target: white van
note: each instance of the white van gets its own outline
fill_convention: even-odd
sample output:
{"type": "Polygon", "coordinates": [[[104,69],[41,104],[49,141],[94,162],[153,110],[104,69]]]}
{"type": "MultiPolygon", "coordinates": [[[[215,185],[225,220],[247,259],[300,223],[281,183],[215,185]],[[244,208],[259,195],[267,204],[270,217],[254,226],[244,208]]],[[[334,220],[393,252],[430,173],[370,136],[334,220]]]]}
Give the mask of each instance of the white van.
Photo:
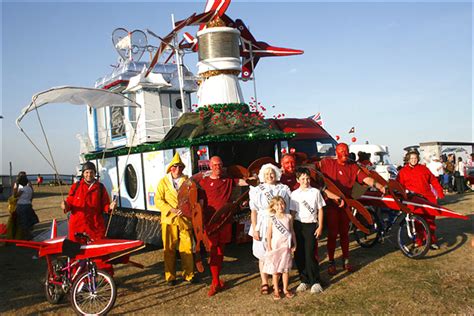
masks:
{"type": "Polygon", "coordinates": [[[395,179],[398,173],[396,166],[392,164],[388,151],[388,147],[384,145],[366,144],[350,144],[349,147],[350,152],[355,154],[356,158],[359,151],[365,152],[370,154],[370,161],[374,166],[368,167],[379,173],[385,180],[391,179],[395,179]]]}

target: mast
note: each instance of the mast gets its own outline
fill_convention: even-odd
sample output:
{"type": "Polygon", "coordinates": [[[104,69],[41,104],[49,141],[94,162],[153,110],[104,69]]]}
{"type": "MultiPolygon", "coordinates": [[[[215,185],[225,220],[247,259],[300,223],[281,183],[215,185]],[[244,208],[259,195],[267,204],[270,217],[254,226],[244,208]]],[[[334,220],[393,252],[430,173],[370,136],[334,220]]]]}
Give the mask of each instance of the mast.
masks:
{"type": "MultiPolygon", "coordinates": [[[[182,105],[182,113],[184,113],[188,112],[187,105],[187,100],[185,99],[184,90],[184,84],[183,63],[183,57],[181,51],[180,51],[178,42],[176,37],[178,33],[175,33],[173,37],[173,44],[177,63],[178,77],[179,84],[180,94],[182,105]]],[[[172,24],[173,30],[175,27],[175,23],[174,14],[171,14],[172,24]]]]}

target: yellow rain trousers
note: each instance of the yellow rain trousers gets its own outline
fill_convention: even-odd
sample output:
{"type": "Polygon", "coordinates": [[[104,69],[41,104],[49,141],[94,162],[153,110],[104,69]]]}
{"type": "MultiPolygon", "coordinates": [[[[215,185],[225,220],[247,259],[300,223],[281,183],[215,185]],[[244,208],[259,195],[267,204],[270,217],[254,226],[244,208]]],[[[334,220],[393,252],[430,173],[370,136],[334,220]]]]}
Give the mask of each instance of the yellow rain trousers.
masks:
{"type": "MultiPolygon", "coordinates": [[[[171,281],[176,279],[176,248],[180,252],[181,264],[183,271],[183,277],[186,281],[190,281],[194,276],[194,268],[192,246],[193,235],[191,221],[183,216],[178,216],[170,210],[173,208],[177,208],[178,204],[177,198],[178,194],[177,190],[173,187],[171,175],[167,174],[159,183],[155,197],[155,201],[156,205],[161,212],[162,236],[164,251],[164,259],[165,281],[171,281]]],[[[186,180],[186,176],[180,177],[179,186],[186,180]]]]}

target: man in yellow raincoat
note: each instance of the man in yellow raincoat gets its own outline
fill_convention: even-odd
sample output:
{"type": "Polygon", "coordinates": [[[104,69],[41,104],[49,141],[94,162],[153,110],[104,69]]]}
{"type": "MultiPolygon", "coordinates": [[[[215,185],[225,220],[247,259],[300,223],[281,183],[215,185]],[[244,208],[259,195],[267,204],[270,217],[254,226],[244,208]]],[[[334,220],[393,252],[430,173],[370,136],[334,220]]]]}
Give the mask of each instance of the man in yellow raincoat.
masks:
{"type": "Polygon", "coordinates": [[[164,261],[165,279],[169,285],[176,285],[176,251],[177,245],[180,254],[184,280],[189,282],[194,283],[194,268],[192,248],[192,225],[190,219],[182,216],[182,212],[178,207],[178,191],[180,187],[188,177],[182,173],[185,166],[177,152],[167,168],[167,175],[160,180],[155,198],[155,203],[157,207],[161,212],[162,234],[164,253],[164,261]]]}

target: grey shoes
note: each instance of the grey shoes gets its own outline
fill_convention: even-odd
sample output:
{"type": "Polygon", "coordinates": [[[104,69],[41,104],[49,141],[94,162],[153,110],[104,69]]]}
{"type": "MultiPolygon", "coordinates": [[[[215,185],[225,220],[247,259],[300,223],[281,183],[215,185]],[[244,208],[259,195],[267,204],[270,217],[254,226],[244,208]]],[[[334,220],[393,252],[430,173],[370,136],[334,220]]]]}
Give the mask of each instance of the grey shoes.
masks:
{"type": "Polygon", "coordinates": [[[314,294],[323,292],[323,289],[319,283],[316,283],[314,284],[310,287],[310,285],[305,283],[300,283],[298,287],[296,288],[296,292],[303,292],[309,289],[310,288],[310,293],[314,294]]]}
{"type": "Polygon", "coordinates": [[[314,283],[316,284],[313,284],[310,290],[310,291],[312,294],[321,293],[323,292],[323,289],[319,283],[314,283]]]}
{"type": "Polygon", "coordinates": [[[296,288],[296,292],[304,292],[304,291],[308,290],[309,286],[309,284],[304,283],[300,283],[298,287],[296,288]]]}

